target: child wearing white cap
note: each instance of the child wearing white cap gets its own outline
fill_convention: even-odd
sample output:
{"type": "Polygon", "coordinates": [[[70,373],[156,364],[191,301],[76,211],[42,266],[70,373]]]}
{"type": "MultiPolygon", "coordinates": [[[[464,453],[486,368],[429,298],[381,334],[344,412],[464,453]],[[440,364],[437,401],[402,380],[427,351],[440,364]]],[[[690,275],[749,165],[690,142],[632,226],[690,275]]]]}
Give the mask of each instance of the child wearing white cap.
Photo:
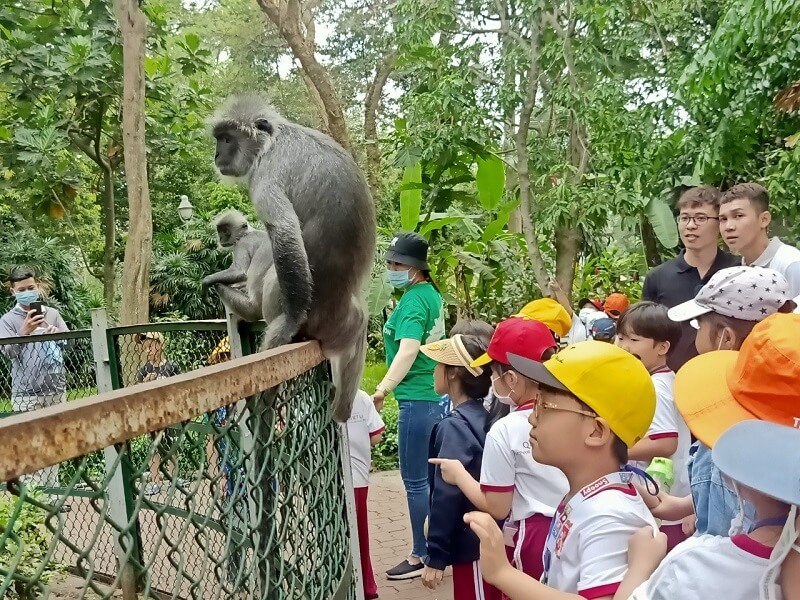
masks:
{"type": "MultiPolygon", "coordinates": [[[[668,310],[670,318],[678,322],[690,321],[698,330],[696,341],[698,353],[703,354],[717,350],[738,350],[755,326],[765,318],[778,312],[790,312],[797,306],[792,302],[788,284],[780,273],[767,268],[738,266],[720,270],[698,292],[694,299],[668,310]]],[[[744,513],[739,515],[739,504],[735,494],[724,481],[719,471],[712,463],[710,449],[698,441],[692,448],[689,469],[692,497],[679,499],[672,496],[660,495],[662,505],[654,509],[654,516],[665,519],[674,519],[689,516],[694,511],[697,517],[696,527],[699,534],[728,535],[734,521],[738,515],[737,529],[745,530],[752,522],[752,507],[746,503],[744,513]]]]}

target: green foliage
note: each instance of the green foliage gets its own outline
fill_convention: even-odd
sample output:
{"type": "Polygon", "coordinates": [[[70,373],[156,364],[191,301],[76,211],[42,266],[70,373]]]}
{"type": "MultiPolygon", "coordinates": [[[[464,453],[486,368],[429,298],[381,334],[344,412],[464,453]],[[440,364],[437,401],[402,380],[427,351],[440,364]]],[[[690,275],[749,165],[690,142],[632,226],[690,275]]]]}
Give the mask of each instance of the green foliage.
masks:
{"type": "Polygon", "coordinates": [[[610,293],[621,292],[627,295],[631,302],[635,302],[640,299],[642,290],[644,261],[643,255],[633,252],[621,250],[612,246],[600,255],[589,258],[579,267],[575,282],[573,297],[577,299],[586,297],[603,301],[610,293]]]}
{"type": "Polygon", "coordinates": [[[212,288],[203,288],[200,283],[205,275],[225,269],[230,265],[230,254],[218,247],[215,233],[210,223],[211,215],[201,211],[188,226],[158,234],[155,242],[154,257],[151,275],[151,314],[155,317],[167,315],[178,315],[190,319],[210,319],[224,317],[224,311],[218,296],[212,288]]]}
{"type": "Polygon", "coordinates": [[[645,213],[656,234],[657,237],[662,246],[669,249],[677,247],[679,242],[679,236],[675,219],[671,207],[661,198],[655,197],[647,201],[645,208],[645,213]]]}
{"type": "MultiPolygon", "coordinates": [[[[386,427],[380,443],[372,448],[372,469],[379,471],[398,469],[398,405],[396,400],[393,396],[386,400],[381,414],[386,427]]],[[[362,377],[361,389],[370,394],[374,392],[375,388],[381,381],[387,370],[385,363],[368,363],[365,367],[362,377]]]]}
{"type": "Polygon", "coordinates": [[[422,200],[421,182],[422,184],[421,165],[418,161],[415,165],[407,166],[404,170],[402,182],[403,186],[400,193],[400,216],[401,228],[408,231],[412,231],[416,229],[419,219],[422,200]]]}
{"type": "Polygon", "coordinates": [[[397,401],[393,396],[385,401],[382,415],[386,428],[383,434],[381,442],[372,449],[372,466],[374,470],[379,471],[393,470],[399,468],[398,441],[398,428],[399,410],[397,401]]]}
{"type": "Polygon", "coordinates": [[[478,166],[475,180],[480,203],[484,210],[488,211],[492,211],[497,209],[502,200],[505,188],[505,165],[501,159],[495,155],[490,155],[486,158],[478,156],[476,160],[478,166]]]}
{"type": "MultiPolygon", "coordinates": [[[[0,551],[0,565],[14,565],[15,574],[37,582],[47,583],[55,576],[66,571],[66,566],[52,560],[50,555],[52,534],[45,524],[48,517],[48,512],[29,502],[18,502],[18,498],[6,491],[0,491],[0,530],[5,538],[0,551]],[[11,531],[6,530],[9,523],[13,523],[11,531]]],[[[24,599],[36,597],[36,585],[29,589],[20,580],[9,591],[10,597],[24,599]]],[[[42,495],[28,490],[27,494],[41,501],[42,495]]]]}

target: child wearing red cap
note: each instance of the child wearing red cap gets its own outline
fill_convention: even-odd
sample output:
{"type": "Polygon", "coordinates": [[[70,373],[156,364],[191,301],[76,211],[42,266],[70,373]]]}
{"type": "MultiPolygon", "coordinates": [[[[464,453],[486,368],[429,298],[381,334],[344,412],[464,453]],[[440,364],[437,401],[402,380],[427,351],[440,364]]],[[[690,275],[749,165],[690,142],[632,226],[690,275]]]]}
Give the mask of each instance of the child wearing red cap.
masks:
{"type": "Polygon", "coordinates": [[[535,462],[530,451],[528,419],[533,409],[532,399],[538,394],[538,384],[520,375],[510,366],[507,354],[511,352],[541,362],[555,354],[556,348],[552,335],[546,326],[538,321],[513,317],[499,323],[485,354],[472,363],[473,367],[491,366],[493,392],[496,400],[511,407],[511,412],[493,425],[486,437],[480,481],[473,478],[459,461],[434,459],[429,462],[441,465],[442,475],[447,482],[458,486],[476,507],[505,522],[503,529],[509,561],[518,569],[537,579],[543,574],[542,556],[551,520],[559,501],[567,491],[567,480],[561,470],[535,462]]]}

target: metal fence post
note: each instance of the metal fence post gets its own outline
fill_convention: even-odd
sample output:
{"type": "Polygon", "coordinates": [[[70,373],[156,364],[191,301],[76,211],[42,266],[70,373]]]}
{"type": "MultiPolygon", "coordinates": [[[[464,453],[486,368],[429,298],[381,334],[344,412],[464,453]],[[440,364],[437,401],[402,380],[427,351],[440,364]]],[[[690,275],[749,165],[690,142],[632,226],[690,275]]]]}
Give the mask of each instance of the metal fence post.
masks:
{"type": "Polygon", "coordinates": [[[357,520],[355,505],[354,487],[351,468],[348,428],[346,423],[338,424],[342,475],[344,484],[345,499],[353,575],[352,581],[355,586],[356,600],[365,600],[362,580],[360,551],[357,520]]]}
{"type": "MultiPolygon", "coordinates": [[[[120,527],[128,522],[132,511],[127,502],[121,462],[116,448],[111,446],[104,449],[109,511],[110,516],[120,527]]],[[[92,347],[96,370],[98,393],[105,393],[114,389],[111,369],[107,331],[108,327],[107,311],[103,308],[91,310],[92,330],[92,347]]],[[[120,541],[120,532],[113,527],[114,549],[118,562],[120,585],[124,600],[137,600],[135,564],[132,564],[120,541]]],[[[140,556],[138,519],[134,521],[136,528],[133,533],[134,545],[132,556],[137,558],[140,556]]]]}
{"type": "MultiPolygon", "coordinates": [[[[243,457],[247,457],[246,480],[248,512],[248,524],[239,523],[243,533],[248,532],[251,536],[253,550],[259,549],[260,539],[260,533],[254,524],[258,522],[258,510],[254,496],[250,491],[256,488],[259,483],[256,479],[256,463],[254,451],[254,439],[250,425],[251,414],[247,408],[247,398],[242,398],[237,402],[235,411],[237,415],[242,415],[238,418],[239,430],[239,444],[243,457]]],[[[232,359],[244,357],[244,347],[239,327],[241,320],[225,305],[228,337],[232,359]]],[[[258,591],[258,569],[252,569],[250,585],[253,592],[258,591]]],[[[253,552],[254,560],[258,553],[253,552]]]]}

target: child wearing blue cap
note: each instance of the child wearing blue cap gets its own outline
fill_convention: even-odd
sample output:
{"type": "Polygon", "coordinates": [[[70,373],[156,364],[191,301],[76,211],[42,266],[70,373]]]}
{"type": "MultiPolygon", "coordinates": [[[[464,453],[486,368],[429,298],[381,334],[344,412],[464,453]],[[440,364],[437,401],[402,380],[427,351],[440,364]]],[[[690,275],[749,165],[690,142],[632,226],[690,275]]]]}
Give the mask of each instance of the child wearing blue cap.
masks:
{"type": "MultiPolygon", "coordinates": [[[[800,561],[797,520],[800,498],[800,429],[765,421],[749,420],[734,425],[721,436],[712,449],[714,464],[733,482],[739,493],[755,505],[759,520],[750,534],[730,538],[708,535],[693,538],[677,547],[661,564],[651,577],[633,593],[630,600],[656,600],[679,597],[690,600],[718,597],[727,599],[793,600],[798,597],[800,578],[800,561]]],[[[646,553],[658,554],[663,551],[654,542],[651,549],[639,547],[639,560],[646,553]]]]}

